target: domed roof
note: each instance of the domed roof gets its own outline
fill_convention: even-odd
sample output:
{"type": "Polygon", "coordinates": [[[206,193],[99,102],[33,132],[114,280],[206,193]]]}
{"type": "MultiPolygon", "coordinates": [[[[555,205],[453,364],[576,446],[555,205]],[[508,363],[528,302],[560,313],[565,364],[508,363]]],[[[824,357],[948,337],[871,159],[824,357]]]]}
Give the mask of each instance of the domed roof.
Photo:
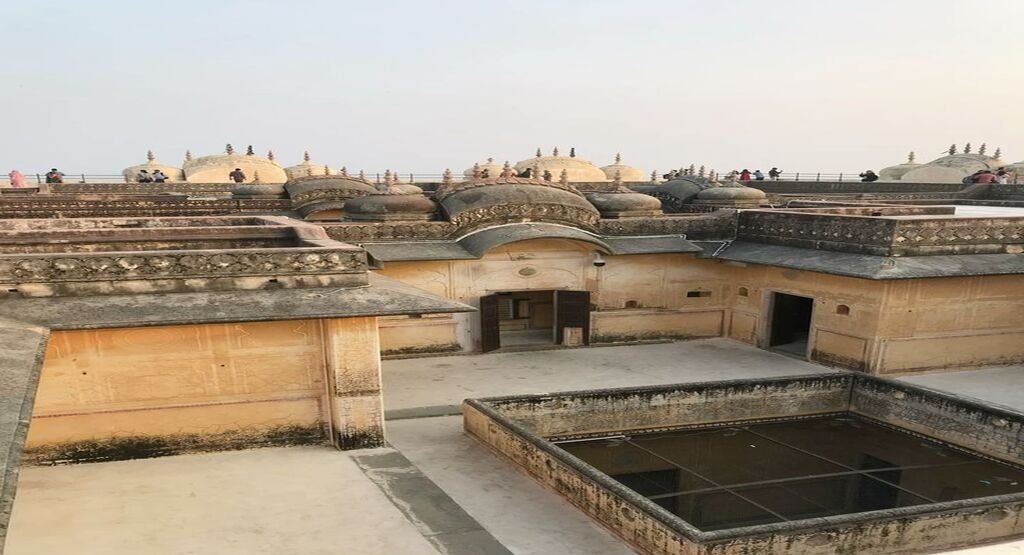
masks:
{"type": "Polygon", "coordinates": [[[947,155],[922,165],[907,172],[901,177],[900,181],[928,183],[952,183],[961,182],[963,178],[980,170],[990,169],[994,170],[1004,164],[999,158],[1000,152],[997,148],[994,158],[984,154],[985,147],[984,143],[978,153],[971,153],[969,143],[963,153],[957,153],[955,145],[951,146],[947,155]]]}
{"type": "Polygon", "coordinates": [[[313,176],[296,178],[287,181],[284,186],[289,196],[295,203],[299,203],[320,198],[350,198],[376,193],[376,188],[367,181],[350,176],[335,175],[331,176],[313,176]]]}
{"type": "Polygon", "coordinates": [[[731,181],[703,189],[697,196],[695,203],[700,204],[723,205],[759,205],[767,196],[764,192],[758,189],[742,185],[735,181],[731,181]]]}
{"type": "Polygon", "coordinates": [[[287,180],[287,176],[283,169],[274,161],[266,157],[256,156],[249,147],[247,154],[235,154],[231,145],[227,145],[225,154],[205,156],[194,159],[186,159],[183,168],[186,180],[190,182],[211,183],[225,183],[230,182],[229,174],[237,167],[245,174],[247,182],[257,181],[261,183],[283,183],[287,180]]]}
{"type": "Polygon", "coordinates": [[[474,175],[474,171],[479,171],[480,173],[479,177],[483,179],[486,174],[486,177],[497,177],[501,175],[503,168],[502,164],[498,164],[493,158],[488,158],[485,163],[476,163],[471,167],[466,169],[462,174],[467,178],[472,178],[474,175]]]}
{"type": "Polygon", "coordinates": [[[680,176],[664,182],[658,185],[652,190],[652,194],[663,201],[663,207],[670,208],[675,211],[679,211],[683,205],[691,203],[698,195],[702,190],[710,186],[710,182],[706,178],[695,176],[680,176]]]}
{"type": "Polygon", "coordinates": [[[150,174],[158,170],[162,171],[167,177],[167,181],[185,181],[185,176],[183,170],[178,167],[166,165],[156,161],[152,151],[147,151],[147,162],[143,164],[133,166],[123,169],[122,174],[128,183],[137,182],[137,175],[143,170],[150,174]]]}
{"type": "Polygon", "coordinates": [[[437,208],[437,204],[425,196],[419,187],[409,184],[391,183],[380,188],[372,194],[351,199],[346,202],[344,207],[346,219],[382,221],[393,220],[405,221],[410,220],[428,220],[432,218],[437,208]]]}
{"type": "Polygon", "coordinates": [[[528,168],[534,169],[534,175],[543,176],[545,171],[549,171],[553,179],[559,179],[565,170],[569,182],[601,182],[610,180],[602,170],[589,161],[575,156],[575,149],[570,150],[570,156],[560,156],[556,147],[551,156],[543,156],[539,148],[535,157],[521,161],[515,164],[514,168],[517,173],[522,172],[528,168]]]}
{"type": "Polygon", "coordinates": [[[325,165],[316,163],[312,161],[309,152],[305,151],[303,157],[303,162],[299,164],[285,168],[284,171],[289,179],[293,179],[301,177],[320,176],[326,176],[335,175],[337,172],[325,165]]]}
{"type": "Polygon", "coordinates": [[[914,152],[910,152],[908,156],[908,162],[891,166],[881,169],[878,174],[881,181],[898,181],[908,172],[914,169],[921,167],[921,164],[915,163],[915,156],[914,152]]]}
{"type": "Polygon", "coordinates": [[[588,201],[597,208],[603,217],[608,218],[654,216],[662,214],[662,202],[653,196],[633,191],[621,185],[612,191],[597,191],[584,194],[588,201]]]}
{"type": "Polygon", "coordinates": [[[607,179],[614,180],[618,177],[621,181],[628,182],[642,182],[647,181],[642,170],[638,168],[621,163],[621,154],[616,154],[615,159],[615,163],[610,165],[604,166],[600,168],[605,175],[607,179]]]}
{"type": "Polygon", "coordinates": [[[287,196],[283,183],[274,183],[270,184],[264,183],[244,183],[238,185],[232,189],[232,198],[286,198],[287,196]]]}
{"type": "Polygon", "coordinates": [[[470,229],[515,222],[538,221],[560,223],[576,227],[592,227],[600,220],[600,213],[579,191],[566,183],[556,183],[540,179],[513,177],[511,168],[506,166],[501,177],[473,180],[441,186],[435,196],[450,221],[461,229],[470,229]]]}

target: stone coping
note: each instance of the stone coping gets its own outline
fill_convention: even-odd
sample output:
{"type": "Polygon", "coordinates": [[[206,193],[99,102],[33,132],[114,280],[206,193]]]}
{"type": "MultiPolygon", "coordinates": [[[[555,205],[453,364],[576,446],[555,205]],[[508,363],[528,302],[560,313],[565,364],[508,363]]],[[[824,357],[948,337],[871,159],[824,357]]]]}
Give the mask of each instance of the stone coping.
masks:
{"type": "Polygon", "coordinates": [[[567,416],[574,433],[561,430],[560,439],[628,432],[668,430],[727,422],[783,419],[798,416],[852,412],[878,422],[923,435],[978,454],[1016,464],[1024,462],[1019,435],[1024,429],[1024,412],[918,386],[850,372],[828,374],[705,382],[464,400],[465,431],[523,467],[538,480],[550,486],[646,554],[653,543],[676,548],[671,553],[708,553],[719,547],[727,552],[802,553],[834,553],[833,538],[847,534],[860,534],[877,543],[857,552],[881,553],[893,549],[950,547],[964,540],[932,539],[933,545],[885,544],[902,541],[879,531],[892,523],[903,533],[917,525],[924,530],[941,525],[962,527],[979,542],[1007,538],[1005,529],[986,535],[993,522],[1011,520],[1024,511],[1024,493],[994,496],[711,531],[700,530],[555,445],[539,430],[549,418],[567,416]],[[631,427],[617,425],[645,410],[659,413],[631,427]],[[648,521],[646,528],[632,527],[637,518],[648,521]],[[642,514],[630,516],[630,507],[642,514]]]}

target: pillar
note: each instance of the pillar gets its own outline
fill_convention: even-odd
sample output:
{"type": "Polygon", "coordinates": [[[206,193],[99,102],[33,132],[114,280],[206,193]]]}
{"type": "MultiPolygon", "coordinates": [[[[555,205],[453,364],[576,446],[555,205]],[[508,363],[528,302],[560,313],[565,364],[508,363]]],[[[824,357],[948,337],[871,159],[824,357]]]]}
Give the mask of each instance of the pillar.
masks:
{"type": "Polygon", "coordinates": [[[377,317],[364,317],[360,318],[324,319],[325,355],[328,377],[328,391],[330,406],[332,441],[340,449],[357,449],[384,446],[384,428],[380,354],[377,317]]]}

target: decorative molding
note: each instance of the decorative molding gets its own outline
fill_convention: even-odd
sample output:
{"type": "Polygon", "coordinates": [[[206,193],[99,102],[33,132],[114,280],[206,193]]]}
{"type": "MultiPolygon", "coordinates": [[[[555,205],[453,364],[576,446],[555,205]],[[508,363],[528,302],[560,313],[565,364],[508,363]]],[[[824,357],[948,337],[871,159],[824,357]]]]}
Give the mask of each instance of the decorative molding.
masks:
{"type": "Polygon", "coordinates": [[[594,229],[600,219],[596,211],[562,204],[544,203],[521,204],[517,203],[501,203],[463,211],[458,213],[450,218],[450,222],[462,231],[484,226],[521,221],[533,221],[561,223],[590,230],[594,229]]]}
{"type": "Polygon", "coordinates": [[[418,221],[414,222],[349,223],[327,224],[322,226],[329,237],[335,240],[348,243],[355,243],[385,241],[425,240],[439,240],[453,237],[457,230],[456,226],[448,222],[439,222],[418,221]]]}

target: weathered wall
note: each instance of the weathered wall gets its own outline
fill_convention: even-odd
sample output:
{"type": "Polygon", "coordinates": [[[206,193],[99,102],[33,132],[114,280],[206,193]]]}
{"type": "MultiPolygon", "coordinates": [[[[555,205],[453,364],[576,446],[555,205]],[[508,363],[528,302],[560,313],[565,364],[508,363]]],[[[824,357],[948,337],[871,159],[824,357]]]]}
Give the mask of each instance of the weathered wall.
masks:
{"type": "Polygon", "coordinates": [[[379,359],[374,318],[207,324],[53,332],[45,355],[38,393],[26,445],[26,459],[37,462],[88,461],[156,456],[190,451],[326,441],[331,427],[339,433],[334,440],[344,447],[381,443],[379,359]]]}

